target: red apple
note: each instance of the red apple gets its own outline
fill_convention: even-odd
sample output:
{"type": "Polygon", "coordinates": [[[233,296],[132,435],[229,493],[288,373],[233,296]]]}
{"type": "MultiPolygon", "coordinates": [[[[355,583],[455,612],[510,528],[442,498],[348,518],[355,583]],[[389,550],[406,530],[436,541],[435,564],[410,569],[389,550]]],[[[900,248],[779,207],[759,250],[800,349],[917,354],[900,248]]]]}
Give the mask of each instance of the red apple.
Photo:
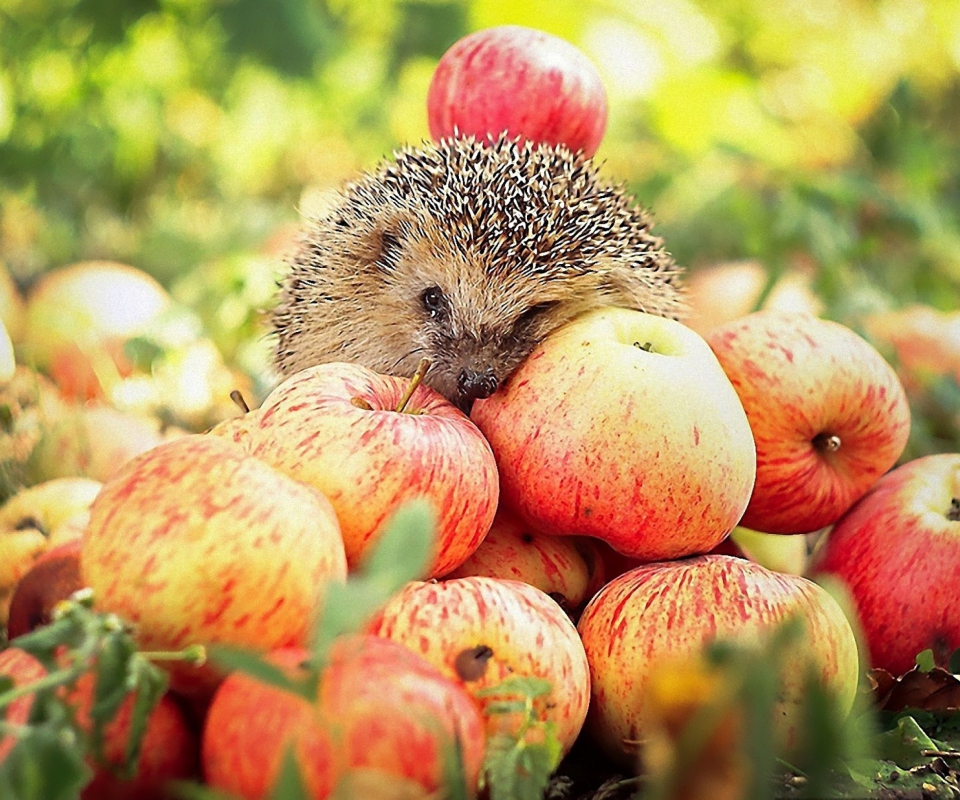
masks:
{"type": "Polygon", "coordinates": [[[57,604],[68,599],[73,593],[84,587],[80,571],[80,556],[82,541],[78,538],[63,543],[44,552],[17,583],[10,600],[7,636],[11,640],[51,621],[51,616],[57,604]]]}
{"type": "Polygon", "coordinates": [[[498,502],[499,486],[495,460],[489,446],[473,422],[441,395],[423,384],[417,387],[402,414],[395,410],[410,382],[406,379],[380,375],[356,364],[328,363],[300,371],[283,381],[256,411],[248,413],[237,426],[250,453],[284,473],[323,492],[332,502],[339,520],[351,570],[360,563],[385,522],[407,500],[425,497],[435,511],[437,546],[430,576],[442,575],[460,565],[475,551],[491,526],[498,502]]]}
{"type": "Polygon", "coordinates": [[[542,31],[519,26],[506,25],[480,30],[460,39],[440,58],[429,87],[427,101],[429,128],[435,140],[456,135],[473,135],[479,139],[496,138],[505,130],[508,137],[553,145],[562,144],[589,157],[596,152],[606,128],[607,104],[605,89],[595,66],[577,47],[562,39],[542,31]]]}
{"type": "MultiPolygon", "coordinates": [[[[536,677],[551,682],[550,694],[534,701],[540,719],[555,723],[564,752],[570,749],[582,726],[589,697],[589,676],[581,642],[568,616],[554,600],[535,587],[516,581],[482,577],[467,577],[434,583],[413,582],[392,598],[370,624],[369,632],[403,643],[438,667],[443,674],[462,683],[473,694],[497,685],[510,676],[536,677]]],[[[479,698],[491,733],[500,730],[503,721],[486,712],[491,698],[479,698]]]]}
{"type": "Polygon", "coordinates": [[[45,550],[81,536],[93,501],[103,486],[96,480],[80,477],[68,477],[50,480],[23,489],[0,506],[0,625],[6,623],[12,594],[20,580],[45,550]]]}
{"type": "Polygon", "coordinates": [[[802,313],[760,311],[713,329],[707,339],[736,389],[748,417],[757,447],[757,481],[741,523],[746,527],[770,533],[808,533],[830,525],[884,473],[896,463],[906,445],[910,426],[910,411],[904,390],[892,368],[866,340],[844,325],[802,313]]]}
{"type": "MultiPolygon", "coordinates": [[[[12,679],[15,687],[34,683],[46,676],[47,671],[41,662],[27,652],[16,647],[8,647],[0,652],[0,675],[7,676],[12,679]]],[[[6,710],[4,721],[12,725],[27,725],[34,697],[28,694],[15,699],[6,710]]],[[[0,737],[0,761],[4,760],[16,743],[15,737],[9,735],[0,737]]]]}
{"type": "Polygon", "coordinates": [[[947,667],[950,654],[960,647],[960,459],[960,454],[935,454],[911,460],[880,478],[873,486],[831,529],[815,552],[810,572],[815,576],[831,575],[842,580],[849,588],[873,667],[900,675],[914,666],[916,654],[930,648],[938,665],[947,667]]]}
{"type": "MultiPolygon", "coordinates": [[[[141,756],[136,773],[131,779],[125,780],[114,774],[111,767],[96,765],[91,754],[87,760],[93,770],[92,778],[80,793],[81,800],[162,800],[169,796],[166,787],[172,781],[193,779],[198,774],[199,742],[184,713],[170,695],[164,695],[149,717],[143,740],[141,756]]],[[[105,728],[104,753],[108,765],[118,766],[122,764],[130,734],[134,701],[133,695],[128,695],[115,716],[105,728]]],[[[0,674],[12,676],[17,686],[32,683],[46,676],[46,668],[32,656],[16,647],[10,647],[0,653],[0,674]]],[[[86,672],[73,687],[64,691],[63,697],[73,709],[80,728],[89,731],[92,727],[90,715],[94,700],[94,675],[86,672]]],[[[7,721],[26,725],[33,701],[31,694],[15,700],[7,713],[7,721]]],[[[4,737],[0,742],[0,759],[5,758],[14,743],[12,737],[4,737]]]]}
{"type": "Polygon", "coordinates": [[[838,603],[823,588],[804,578],[769,571],[744,559],[719,555],[643,565],[614,579],[597,594],[585,609],[577,626],[590,664],[592,691],[588,730],[604,750],[618,762],[636,767],[636,744],[646,738],[649,711],[645,705],[646,686],[659,669],[678,662],[696,661],[710,642],[724,638],[748,645],[761,643],[774,627],[794,615],[801,615],[807,631],[787,670],[777,708],[777,727],[787,749],[794,744],[804,705],[803,681],[805,661],[814,664],[825,686],[834,692],[837,707],[845,714],[851,709],[860,675],[856,639],[838,603]]]}
{"type": "Polygon", "coordinates": [[[555,537],[534,532],[506,509],[500,507],[489,532],[477,550],[459,567],[443,577],[447,579],[475,576],[482,576],[520,581],[532,585],[549,595],[570,613],[580,609],[602,584],[604,576],[597,573],[603,569],[603,562],[592,546],[592,541],[583,537],[555,537]]]}
{"type": "MultiPolygon", "coordinates": [[[[203,769],[209,785],[251,800],[267,797],[286,749],[292,745],[310,797],[327,798],[338,784],[357,788],[374,775],[381,793],[346,793],[350,796],[432,796],[444,787],[444,761],[459,743],[469,793],[476,789],[484,751],[484,727],[477,705],[459,684],[443,676],[433,665],[400,644],[374,636],[352,636],[337,641],[324,668],[316,704],[237,672],[227,677],[214,696],[206,720],[203,737],[203,769]],[[386,794],[386,789],[405,785],[414,795],[386,794]]],[[[273,652],[271,660],[295,673],[297,665],[306,658],[306,651],[292,648],[273,652]]]]}
{"type": "MultiPolygon", "coordinates": [[[[703,336],[715,327],[753,312],[769,279],[768,270],[761,263],[754,261],[722,262],[690,271],[687,283],[689,310],[685,323],[703,336]]],[[[817,316],[823,312],[823,301],[812,291],[813,276],[811,270],[798,266],[787,270],[779,276],[763,302],[763,308],[807,313],[817,316]]]]}
{"type": "MultiPolygon", "coordinates": [[[[81,555],[81,571],[85,583],[94,590],[96,608],[118,614],[136,625],[139,642],[144,649],[178,649],[194,643],[219,643],[263,650],[305,643],[318,601],[327,582],[345,579],[346,562],[335,514],[328,501],[318,491],[290,479],[223,438],[203,435],[186,435],[156,447],[132,460],[104,486],[93,505],[81,555]]],[[[199,695],[208,695],[219,677],[212,670],[181,665],[172,672],[175,687],[199,695]]]]}
{"type": "Polygon", "coordinates": [[[551,534],[577,534],[597,537],[625,555],[647,561],[674,558],[708,551],[722,540],[737,523],[749,499],[754,479],[756,456],[748,420],[732,386],[706,342],[692,330],[673,320],[622,308],[605,308],[579,317],[544,340],[495,395],[475,403],[471,414],[491,445],[498,463],[503,501],[536,530],[551,534]]]}

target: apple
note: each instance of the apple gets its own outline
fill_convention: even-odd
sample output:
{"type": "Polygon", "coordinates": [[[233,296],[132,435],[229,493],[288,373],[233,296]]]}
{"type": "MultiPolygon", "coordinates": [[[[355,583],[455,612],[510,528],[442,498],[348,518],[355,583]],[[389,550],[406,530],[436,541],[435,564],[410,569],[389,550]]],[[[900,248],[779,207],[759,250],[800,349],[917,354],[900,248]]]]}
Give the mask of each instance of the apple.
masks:
{"type": "Polygon", "coordinates": [[[42,481],[33,475],[30,462],[35,448],[49,427],[64,412],[65,404],[52,381],[28,367],[18,364],[12,377],[6,381],[0,381],[0,403],[5,419],[3,426],[4,435],[0,437],[0,502],[4,501],[23,488],[42,481]]]}
{"type": "Polygon", "coordinates": [[[7,627],[7,638],[12,640],[50,622],[54,610],[58,603],[66,600],[76,591],[84,587],[80,571],[80,554],[82,543],[78,537],[51,548],[42,553],[16,584],[10,600],[7,627]]]}
{"type": "MultiPolygon", "coordinates": [[[[0,675],[10,677],[15,687],[31,684],[45,677],[48,672],[41,662],[25,651],[13,646],[0,650],[0,675]]],[[[5,711],[4,721],[11,725],[24,725],[28,722],[33,701],[33,696],[28,694],[14,699],[5,711]]],[[[13,735],[0,736],[0,761],[4,760],[16,744],[16,740],[13,735]]]]}
{"type": "Polygon", "coordinates": [[[0,624],[6,624],[12,595],[19,581],[44,551],[81,535],[90,505],[103,487],[99,481],[81,477],[70,477],[51,480],[23,489],[0,506],[0,624]]]}
{"type": "Polygon", "coordinates": [[[606,585],[587,605],[577,626],[590,664],[592,692],[587,732],[614,761],[636,767],[636,743],[646,739],[649,711],[645,704],[647,683],[668,664],[698,660],[707,644],[722,638],[753,646],[762,642],[779,623],[796,614],[805,622],[805,635],[786,670],[776,713],[776,725],[786,750],[795,745],[805,700],[802,688],[805,663],[814,664],[825,686],[833,692],[837,708],[845,715],[852,707],[860,674],[856,638],[840,606],[826,590],[806,578],[773,572],[746,560],[729,556],[711,555],[675,561],[646,564],[623,574],[606,585]]]}
{"type": "Polygon", "coordinates": [[[48,421],[30,458],[30,472],[33,479],[42,480],[70,476],[85,476],[104,482],[133,457],[154,447],[165,440],[158,419],[127,412],[102,403],[77,404],[71,403],[66,405],[57,417],[48,421]]]}
{"type": "Polygon", "coordinates": [[[504,721],[488,711],[492,698],[479,696],[479,692],[497,685],[510,676],[535,677],[551,682],[551,693],[534,701],[538,719],[556,724],[557,737],[567,753],[580,731],[585,717],[590,693],[587,662],[576,629],[563,609],[540,589],[518,581],[476,576],[433,582],[412,582],[395,595],[372,620],[367,631],[403,643],[435,665],[443,674],[462,683],[480,702],[489,734],[501,730],[504,721]]]}
{"type": "MultiPolygon", "coordinates": [[[[105,729],[104,752],[108,766],[97,765],[90,754],[87,759],[93,773],[90,781],[80,793],[81,800],[162,800],[169,796],[166,785],[172,781],[193,779],[197,775],[199,763],[199,743],[182,710],[169,694],[164,695],[148,719],[143,741],[141,756],[136,773],[130,780],[124,780],[111,772],[112,766],[121,766],[130,732],[135,697],[127,696],[117,713],[105,729]]],[[[47,671],[37,659],[16,647],[10,647],[0,653],[0,674],[12,676],[16,685],[30,684],[46,676],[47,671]]],[[[73,709],[80,728],[89,732],[92,727],[90,713],[94,703],[94,674],[85,672],[72,688],[64,691],[63,698],[73,709]]],[[[33,698],[31,694],[15,700],[7,714],[7,722],[27,724],[33,698]]],[[[0,759],[5,758],[14,743],[12,736],[0,740],[0,759]]]]}
{"type": "Polygon", "coordinates": [[[801,313],[762,310],[713,329],[706,337],[743,403],[756,442],[757,456],[756,485],[740,524],[746,527],[770,533],[788,534],[813,532],[831,524],[899,459],[909,437],[910,411],[904,390],[893,369],[871,344],[843,324],[801,313]]]}
{"type": "MultiPolygon", "coordinates": [[[[109,765],[119,766],[123,764],[126,746],[129,739],[135,698],[129,694],[107,727],[105,737],[105,754],[108,766],[95,766],[93,778],[81,793],[81,800],[165,800],[170,796],[169,783],[194,779],[199,776],[199,736],[190,723],[188,716],[169,691],[162,698],[149,717],[142,745],[141,757],[135,775],[129,779],[124,779],[114,773],[109,765]]],[[[88,672],[79,679],[74,689],[67,694],[67,700],[75,708],[80,725],[85,728],[93,727],[90,716],[94,703],[94,675],[88,672]]]]}
{"type": "Polygon", "coordinates": [[[486,537],[470,558],[453,571],[443,576],[445,580],[473,576],[483,576],[521,581],[536,587],[550,596],[571,614],[579,610],[603,583],[604,575],[597,574],[602,571],[603,562],[592,546],[592,541],[583,537],[555,537],[534,532],[506,509],[500,508],[486,537]]]}
{"type": "Polygon", "coordinates": [[[808,558],[808,546],[807,537],[801,535],[787,536],[756,531],[738,525],[731,533],[729,540],[740,549],[744,557],[773,571],[799,575],[805,574],[808,558]]]}
{"type": "Polygon", "coordinates": [[[607,101],[602,79],[591,61],[571,43],[545,32],[515,25],[505,25],[480,30],[463,37],[447,50],[438,63],[428,88],[427,105],[430,132],[435,140],[452,136],[472,135],[482,140],[489,136],[495,139],[505,130],[507,137],[552,145],[563,144],[589,158],[595,153],[603,137],[607,118],[607,101]]]}
{"type": "Polygon", "coordinates": [[[319,490],[330,499],[339,519],[350,569],[356,569],[385,522],[405,501],[419,497],[429,500],[436,515],[436,555],[428,577],[445,574],[460,565],[476,550],[492,524],[498,501],[499,488],[496,464],[488,443],[471,420],[439,393],[421,384],[416,387],[403,413],[395,411],[410,382],[406,379],[380,375],[360,365],[335,362],[305,369],[287,378],[267,396],[260,408],[247,414],[244,426],[249,433],[248,452],[286,474],[319,490]]]}
{"type": "Polygon", "coordinates": [[[145,333],[170,307],[172,301],[164,288],[148,274],[129,265],[107,261],[84,261],[47,272],[37,282],[27,296],[26,325],[22,343],[24,362],[55,376],[65,392],[80,399],[90,399],[101,396],[105,385],[117,380],[133,368],[123,354],[123,345],[129,339],[145,333]]]}
{"type": "Polygon", "coordinates": [[[833,525],[814,553],[809,573],[818,578],[829,575],[841,580],[849,589],[866,644],[870,665],[899,676],[914,666],[916,654],[932,648],[936,664],[946,668],[951,654],[960,647],[960,538],[960,453],[928,455],[909,461],[880,478],[857,503],[833,525]]]}
{"type": "Polygon", "coordinates": [[[471,415],[492,446],[499,469],[503,502],[536,530],[550,534],[594,536],[626,556],[647,561],[670,559],[707,551],[720,542],[739,521],[753,488],[756,459],[752,434],[736,392],[703,338],[677,321],[622,308],[603,308],[579,317],[545,339],[495,395],[475,403],[471,415]]]}
{"type": "MultiPolygon", "coordinates": [[[[346,561],[335,513],[326,498],[316,490],[287,477],[224,438],[192,433],[164,443],[132,459],[103,488],[91,507],[90,522],[81,553],[81,573],[85,584],[93,589],[96,609],[116,613],[136,625],[139,644],[143,649],[175,650],[196,643],[217,643],[263,650],[305,643],[322,590],[329,582],[345,580],[346,561]]],[[[220,677],[211,667],[172,666],[173,687],[197,697],[209,696],[220,677]]]]}
{"type": "Polygon", "coordinates": [[[909,395],[920,395],[940,376],[952,376],[960,383],[960,311],[944,312],[922,304],[913,304],[903,308],[872,313],[864,318],[863,325],[870,339],[884,351],[892,351],[897,371],[909,395]]]}
{"type": "Polygon", "coordinates": [[[173,420],[192,431],[199,431],[219,421],[234,411],[235,407],[230,397],[231,391],[236,390],[248,395],[252,392],[252,383],[249,377],[228,366],[213,341],[202,335],[183,341],[172,342],[152,360],[149,372],[136,372],[111,385],[106,397],[110,404],[121,410],[138,416],[173,420]]]}
{"type": "MultiPolygon", "coordinates": [[[[687,282],[687,298],[690,309],[684,323],[705,336],[712,328],[753,312],[769,279],[768,271],[761,262],[744,260],[718,263],[690,271],[687,282]]],[[[824,304],[814,292],[812,271],[801,266],[795,266],[787,269],[779,276],[763,302],[762,308],[808,313],[818,317],[823,312],[824,304]]]]}
{"type": "MultiPolygon", "coordinates": [[[[459,744],[467,790],[472,797],[476,790],[485,747],[484,725],[477,706],[458,683],[444,676],[432,664],[399,643],[374,636],[350,636],[337,640],[323,669],[316,703],[237,672],[227,677],[214,695],[204,726],[202,752],[204,772],[209,786],[252,800],[267,797],[285,752],[292,745],[310,797],[329,797],[334,786],[359,788],[357,782],[374,775],[381,793],[345,793],[350,796],[439,796],[444,788],[444,761],[459,744]],[[411,794],[390,794],[385,791],[392,787],[410,787],[411,794]]],[[[291,648],[271,653],[271,661],[294,672],[307,655],[305,650],[291,648]]]]}

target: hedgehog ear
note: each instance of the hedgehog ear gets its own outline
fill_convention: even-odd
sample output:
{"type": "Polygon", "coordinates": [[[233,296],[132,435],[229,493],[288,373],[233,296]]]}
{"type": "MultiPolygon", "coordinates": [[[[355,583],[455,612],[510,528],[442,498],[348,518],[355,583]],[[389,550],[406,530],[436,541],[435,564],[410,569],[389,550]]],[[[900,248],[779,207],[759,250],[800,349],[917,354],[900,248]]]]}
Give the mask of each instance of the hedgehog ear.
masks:
{"type": "Polygon", "coordinates": [[[681,271],[667,256],[654,252],[646,261],[639,263],[615,260],[607,264],[607,269],[602,271],[606,279],[601,289],[614,304],[649,312],[677,319],[686,316],[686,301],[684,289],[679,283],[681,271]],[[674,287],[669,297],[663,290],[668,284],[674,287]],[[650,308],[651,297],[659,297],[659,302],[654,302],[655,308],[650,308]]]}

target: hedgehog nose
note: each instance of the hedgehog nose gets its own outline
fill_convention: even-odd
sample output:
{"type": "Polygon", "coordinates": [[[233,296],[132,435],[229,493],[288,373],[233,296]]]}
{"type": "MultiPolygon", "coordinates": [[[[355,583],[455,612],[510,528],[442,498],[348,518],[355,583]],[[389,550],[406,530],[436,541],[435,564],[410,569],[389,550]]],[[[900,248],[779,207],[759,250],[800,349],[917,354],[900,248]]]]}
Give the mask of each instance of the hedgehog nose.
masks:
{"type": "Polygon", "coordinates": [[[496,390],[498,386],[498,381],[491,368],[479,372],[468,368],[463,368],[458,376],[457,387],[459,398],[464,401],[470,401],[490,397],[496,390]]]}

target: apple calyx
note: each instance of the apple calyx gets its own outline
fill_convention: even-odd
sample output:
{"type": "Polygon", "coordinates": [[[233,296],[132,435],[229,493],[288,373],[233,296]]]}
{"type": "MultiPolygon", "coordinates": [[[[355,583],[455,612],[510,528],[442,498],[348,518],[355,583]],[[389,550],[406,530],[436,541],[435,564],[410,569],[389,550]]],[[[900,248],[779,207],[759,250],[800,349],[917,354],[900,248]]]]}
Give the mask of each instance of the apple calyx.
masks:
{"type": "Polygon", "coordinates": [[[413,394],[422,381],[426,374],[432,363],[429,358],[424,357],[420,361],[417,368],[400,400],[396,409],[396,413],[414,413],[412,412],[406,412],[406,408],[413,394]]]}
{"type": "Polygon", "coordinates": [[[638,341],[633,342],[633,346],[644,351],[649,352],[654,352],[653,343],[648,341],[642,343],[642,344],[638,341]]]}
{"type": "Polygon", "coordinates": [[[493,655],[493,649],[486,645],[480,645],[465,649],[458,654],[454,661],[454,669],[460,679],[465,682],[477,680],[483,677],[486,671],[488,661],[493,655]]]}
{"type": "Polygon", "coordinates": [[[50,532],[35,516],[27,516],[20,519],[14,527],[14,531],[20,532],[30,530],[34,530],[41,534],[44,538],[49,538],[50,532]]]}
{"type": "Polygon", "coordinates": [[[960,521],[960,498],[955,497],[951,499],[950,507],[946,514],[947,519],[951,521],[960,521]]]}
{"type": "Polygon", "coordinates": [[[824,432],[816,435],[811,442],[818,451],[831,453],[836,452],[840,449],[842,443],[840,437],[834,434],[829,434],[824,432]]]}

